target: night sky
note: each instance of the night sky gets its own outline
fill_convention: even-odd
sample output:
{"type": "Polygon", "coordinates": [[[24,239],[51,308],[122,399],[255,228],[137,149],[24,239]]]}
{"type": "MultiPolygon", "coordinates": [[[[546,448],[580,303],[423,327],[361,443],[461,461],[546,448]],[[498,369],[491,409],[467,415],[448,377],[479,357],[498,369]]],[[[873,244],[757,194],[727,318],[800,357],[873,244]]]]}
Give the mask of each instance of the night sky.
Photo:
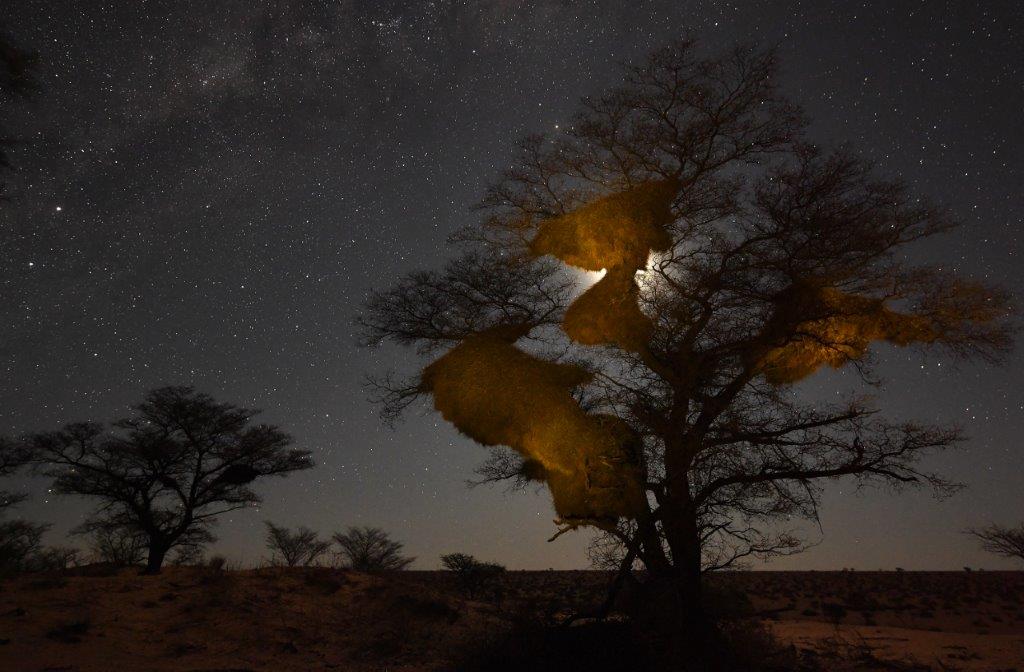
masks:
{"type": "MultiPolygon", "coordinates": [[[[617,83],[619,66],[689,32],[713,50],[743,39],[779,45],[785,88],[812,116],[811,137],[823,143],[848,142],[923,195],[949,205],[964,226],[917,251],[970,277],[999,281],[1018,297],[1024,296],[1024,116],[1024,7],[1018,2],[642,2],[299,0],[73,2],[69,0],[2,0],[0,18],[15,41],[40,52],[39,92],[31,101],[2,109],[7,128],[25,142],[12,156],[19,172],[8,177],[11,203],[0,204],[0,434],[53,429],[68,421],[119,417],[152,386],[190,383],[220,399],[258,408],[315,453],[317,468],[263,485],[264,506],[220,521],[215,551],[250,564],[264,558],[262,519],[331,532],[352,525],[380,525],[404,542],[420,568],[436,567],[441,552],[463,551],[516,568],[585,567],[586,534],[575,533],[548,544],[553,516],[547,493],[505,494],[501,488],[466,489],[465,482],[486,453],[425,408],[391,429],[382,425],[361,384],[365,374],[415,365],[410,352],[358,348],[352,320],[365,296],[413,268],[436,267],[449,253],[445,237],[478,216],[469,209],[512,157],[514,139],[567,121],[579,97],[617,83]]],[[[1020,348],[1002,367],[963,365],[886,347],[879,350],[879,403],[892,417],[963,423],[971,438],[962,449],[930,462],[969,487],[940,503],[925,493],[852,492],[847,482],[828,486],[815,549],[771,564],[770,568],[947,569],[1014,566],[982,552],[961,531],[970,525],[1024,521],[1024,357],[1020,348]]],[[[87,500],[47,496],[46,481],[22,476],[4,488],[28,487],[34,494],[17,515],[55,524],[45,541],[55,543],[88,512],[87,500]]],[[[827,400],[854,384],[854,374],[824,373],[806,383],[810,393],[827,400]]]]}

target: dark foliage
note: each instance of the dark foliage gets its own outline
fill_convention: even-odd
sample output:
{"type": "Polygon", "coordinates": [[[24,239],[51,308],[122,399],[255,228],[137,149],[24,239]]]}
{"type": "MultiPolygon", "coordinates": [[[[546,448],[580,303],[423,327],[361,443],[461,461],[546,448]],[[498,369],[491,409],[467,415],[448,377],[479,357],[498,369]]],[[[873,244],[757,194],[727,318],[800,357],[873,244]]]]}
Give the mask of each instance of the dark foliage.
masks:
{"type": "Polygon", "coordinates": [[[37,524],[22,520],[0,521],[0,576],[34,569],[37,556],[42,550],[41,540],[49,525],[37,524]]]}
{"type": "Polygon", "coordinates": [[[261,501],[249,484],[262,477],[286,474],[313,466],[308,451],[288,448],[292,440],[276,426],[249,423],[258,412],[222,403],[189,387],[168,387],[150,391],[133,416],[113,422],[107,428],[94,422],[69,424],[60,430],[25,437],[49,475],[54,477],[54,490],[59,493],[89,496],[99,500],[99,507],[83,530],[108,530],[118,535],[142,535],[147,542],[147,572],[158,572],[167,553],[176,548],[201,546],[213,539],[209,529],[216,516],[253,505],[261,501]]]}

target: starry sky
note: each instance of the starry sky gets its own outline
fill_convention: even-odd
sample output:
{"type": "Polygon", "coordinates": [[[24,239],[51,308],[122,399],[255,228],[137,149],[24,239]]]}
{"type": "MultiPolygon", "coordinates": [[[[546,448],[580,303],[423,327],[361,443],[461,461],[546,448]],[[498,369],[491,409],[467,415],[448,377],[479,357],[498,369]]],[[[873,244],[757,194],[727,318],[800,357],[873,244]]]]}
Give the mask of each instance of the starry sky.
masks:
{"type": "MultiPolygon", "coordinates": [[[[470,208],[512,156],[514,139],[567,121],[579,97],[617,83],[618,67],[681,35],[695,35],[712,49],[749,39],[779,47],[785,91],[809,110],[812,138],[823,143],[848,142],[923,195],[948,205],[964,226],[915,252],[973,277],[999,281],[1018,297],[1024,296],[1024,132],[1024,6],[1014,0],[901,2],[793,1],[765,2],[486,0],[267,0],[74,2],[70,0],[5,0],[0,19],[16,42],[39,51],[39,92],[32,100],[0,108],[6,127],[23,141],[12,157],[18,171],[7,178],[11,201],[0,205],[0,434],[47,430],[69,421],[119,418],[149,387],[190,383],[222,400],[257,407],[314,453],[317,468],[263,485],[264,505],[220,521],[216,551],[248,564],[263,558],[262,519],[331,532],[352,525],[379,525],[403,542],[419,568],[437,567],[440,553],[463,551],[516,568],[585,567],[587,535],[575,532],[549,544],[553,514],[546,494],[464,486],[486,454],[425,408],[391,429],[381,423],[361,384],[365,374],[414,365],[409,352],[359,349],[352,321],[366,294],[414,268],[438,266],[450,252],[445,237],[478,216],[470,208]]],[[[970,525],[1024,521],[1024,360],[1020,348],[1003,366],[963,365],[882,348],[877,372],[885,381],[876,398],[892,417],[963,423],[971,439],[962,449],[930,461],[969,487],[941,503],[924,493],[854,492],[842,481],[828,487],[815,549],[768,565],[779,569],[1013,567],[984,553],[960,531],[970,525]]],[[[6,486],[33,492],[18,515],[55,524],[45,541],[58,544],[89,508],[86,500],[48,497],[45,480],[21,476],[6,486]]],[[[809,382],[808,393],[827,400],[855,385],[852,374],[821,374],[809,382]]]]}

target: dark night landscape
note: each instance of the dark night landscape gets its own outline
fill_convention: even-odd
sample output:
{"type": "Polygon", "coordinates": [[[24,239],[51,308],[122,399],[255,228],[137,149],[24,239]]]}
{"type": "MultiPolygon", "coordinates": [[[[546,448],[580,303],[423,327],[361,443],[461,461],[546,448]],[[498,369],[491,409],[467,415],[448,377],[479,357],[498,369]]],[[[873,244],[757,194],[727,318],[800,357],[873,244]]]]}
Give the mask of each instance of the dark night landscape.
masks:
{"type": "Polygon", "coordinates": [[[6,0],[0,3],[0,670],[17,672],[536,671],[725,672],[1024,671],[1024,362],[1019,342],[1024,276],[1024,6],[1015,0],[984,2],[410,0],[6,0]]]}

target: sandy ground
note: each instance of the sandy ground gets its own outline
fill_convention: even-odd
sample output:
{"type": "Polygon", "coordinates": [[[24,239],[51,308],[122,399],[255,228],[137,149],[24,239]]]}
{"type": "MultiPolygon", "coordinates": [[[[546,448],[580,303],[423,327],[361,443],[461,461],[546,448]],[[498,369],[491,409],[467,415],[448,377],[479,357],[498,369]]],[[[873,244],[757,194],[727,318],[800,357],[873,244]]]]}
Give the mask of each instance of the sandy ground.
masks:
{"type": "Polygon", "coordinates": [[[862,660],[867,670],[869,663],[897,663],[922,669],[995,671],[1024,670],[1024,572],[852,572],[750,572],[716,577],[721,583],[750,596],[756,610],[768,616],[765,622],[778,639],[801,650],[820,652],[826,659],[862,660]]]}
{"type": "MultiPolygon", "coordinates": [[[[0,583],[0,671],[133,672],[175,670],[218,672],[317,670],[395,671],[452,669],[454,661],[500,637],[523,605],[554,619],[599,598],[608,577],[598,572],[508,572],[500,582],[469,601],[448,572],[408,572],[383,577],[322,568],[219,571],[201,568],[170,568],[157,577],[139,576],[136,570],[93,567],[62,575],[28,575],[0,583]]],[[[713,576],[712,587],[764,622],[778,642],[817,660],[825,670],[1024,670],[1024,573],[759,572],[713,576]]]]}
{"type": "Polygon", "coordinates": [[[451,650],[466,646],[492,618],[475,605],[465,604],[419,586],[402,585],[376,577],[334,570],[258,570],[238,572],[213,572],[171,568],[159,577],[141,577],[133,570],[125,570],[112,577],[24,578],[4,587],[0,602],[0,670],[51,671],[237,670],[302,671],[318,669],[381,670],[383,660],[392,671],[435,669],[448,659],[451,650]]]}
{"type": "Polygon", "coordinates": [[[891,627],[841,625],[837,628],[831,624],[808,621],[784,621],[767,624],[771,631],[779,640],[793,644],[798,650],[813,651],[826,658],[902,663],[908,666],[922,666],[936,670],[999,670],[1024,669],[1024,634],[983,634],[925,630],[891,627]]]}

